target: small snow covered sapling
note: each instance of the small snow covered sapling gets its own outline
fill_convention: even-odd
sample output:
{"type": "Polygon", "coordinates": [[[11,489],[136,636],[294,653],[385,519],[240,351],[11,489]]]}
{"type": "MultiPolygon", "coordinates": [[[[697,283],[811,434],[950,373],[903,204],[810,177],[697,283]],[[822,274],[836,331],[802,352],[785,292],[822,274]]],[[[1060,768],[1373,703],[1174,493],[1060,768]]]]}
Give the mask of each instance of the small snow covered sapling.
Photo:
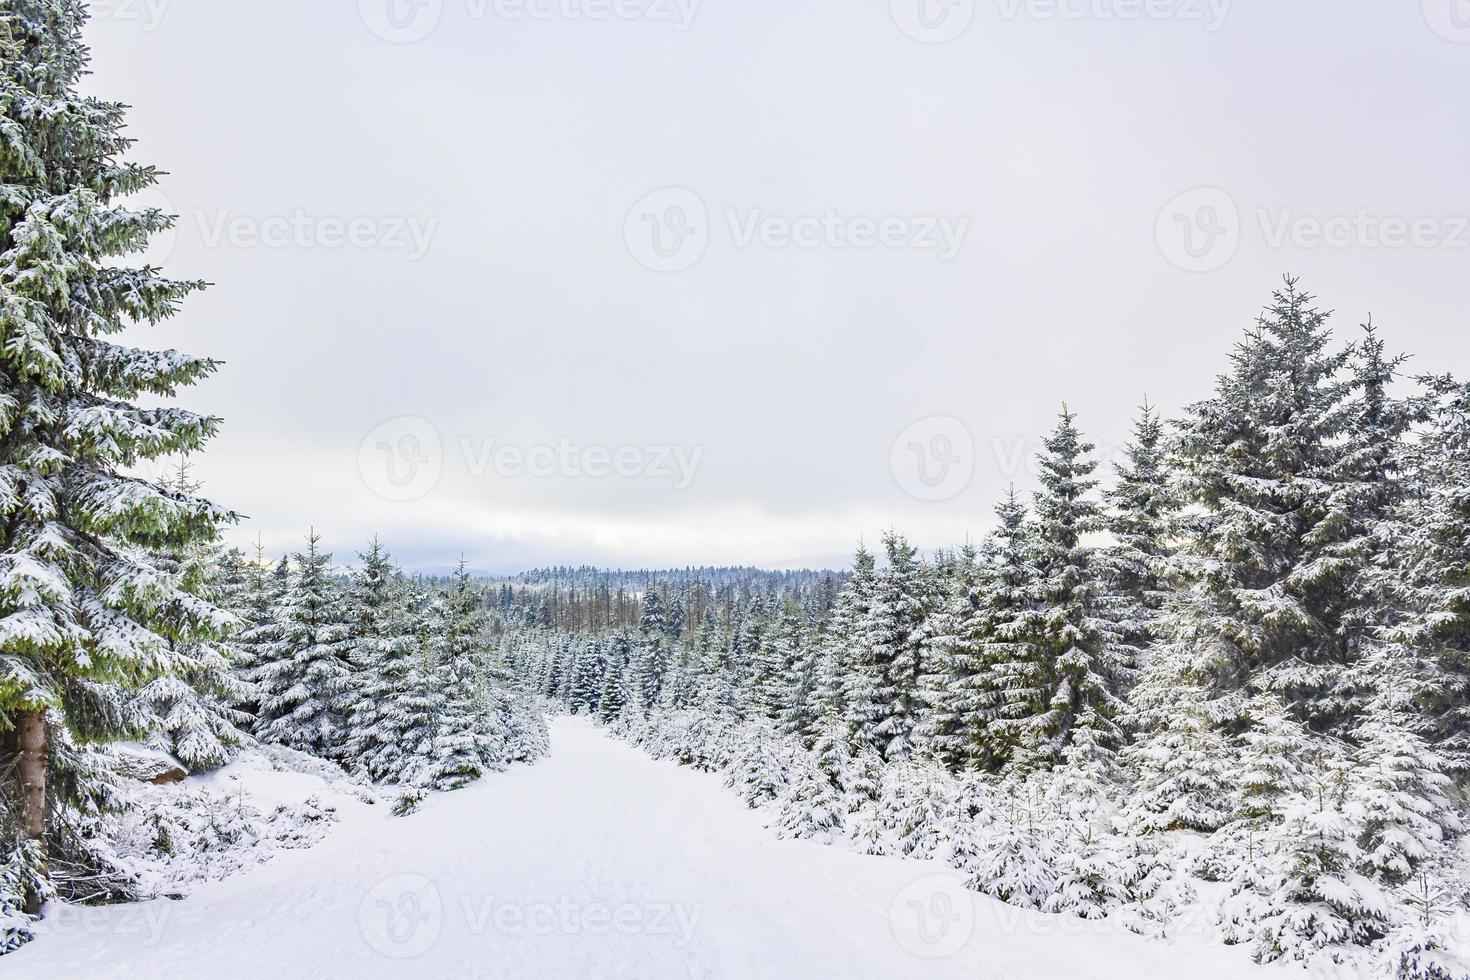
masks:
{"type": "Polygon", "coordinates": [[[410,786],[403,789],[397,796],[390,812],[395,816],[406,816],[420,809],[427,796],[425,790],[416,786],[410,786]]]}

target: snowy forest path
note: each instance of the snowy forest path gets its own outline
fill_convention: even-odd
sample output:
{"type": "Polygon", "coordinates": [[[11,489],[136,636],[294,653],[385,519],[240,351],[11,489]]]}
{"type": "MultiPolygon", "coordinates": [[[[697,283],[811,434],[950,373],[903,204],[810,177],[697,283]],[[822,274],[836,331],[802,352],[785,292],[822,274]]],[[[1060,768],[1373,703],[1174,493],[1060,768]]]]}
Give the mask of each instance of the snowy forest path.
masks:
{"type": "Polygon", "coordinates": [[[185,899],[91,910],[0,962],[5,977],[252,977],[746,978],[965,978],[971,980],[1176,977],[1185,961],[1192,977],[1241,977],[1255,972],[1243,955],[1187,936],[1168,944],[1143,940],[1114,926],[1020,911],[953,887],[959,876],[938,863],[862,855],[842,847],[779,839],[714,776],[653,759],[579,718],[553,719],[551,756],[452,793],[433,795],[419,812],[402,819],[356,803],[344,809],[342,824],[311,849],[287,852],[240,876],[199,887],[185,899]]]}

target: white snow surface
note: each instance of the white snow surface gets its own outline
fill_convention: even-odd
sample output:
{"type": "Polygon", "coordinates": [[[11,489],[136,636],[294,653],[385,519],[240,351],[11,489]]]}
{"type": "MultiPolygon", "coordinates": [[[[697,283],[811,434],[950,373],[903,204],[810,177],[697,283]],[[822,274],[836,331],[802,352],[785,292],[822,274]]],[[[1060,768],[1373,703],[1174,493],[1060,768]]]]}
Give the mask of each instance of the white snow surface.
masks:
{"type": "MultiPolygon", "coordinates": [[[[606,735],[584,718],[553,719],[551,756],[451,793],[431,794],[420,811],[403,818],[345,796],[337,799],[341,822],[314,848],[288,851],[231,879],[200,885],[182,900],[53,911],[34,942],[0,961],[6,978],[460,977],[553,978],[963,978],[973,980],[1208,978],[1305,975],[1295,968],[1256,968],[1242,950],[1224,947],[1203,936],[1147,941],[1111,924],[1020,911],[959,887],[959,875],[940,863],[863,855],[841,846],[779,839],[714,776],[660,761],[606,735]]],[[[272,797],[322,790],[314,779],[283,780],[263,771],[272,797]]]]}

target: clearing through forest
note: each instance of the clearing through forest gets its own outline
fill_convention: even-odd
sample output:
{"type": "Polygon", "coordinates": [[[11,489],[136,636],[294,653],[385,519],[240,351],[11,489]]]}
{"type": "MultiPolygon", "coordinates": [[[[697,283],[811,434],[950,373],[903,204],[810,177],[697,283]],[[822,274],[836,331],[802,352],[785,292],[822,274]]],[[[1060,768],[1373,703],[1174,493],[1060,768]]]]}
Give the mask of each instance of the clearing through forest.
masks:
{"type": "Polygon", "coordinates": [[[1165,942],[1147,941],[1112,925],[1017,910],[958,888],[958,874],[937,863],[858,854],[844,847],[779,839],[714,776],[656,760],[609,736],[584,718],[553,718],[551,756],[455,792],[432,795],[419,812],[402,819],[353,800],[337,799],[342,823],[313,848],[288,852],[235,878],[199,886],[187,898],[52,914],[34,942],[4,960],[6,977],[314,977],[699,978],[952,978],[1003,980],[1175,978],[1185,962],[1192,978],[1237,978],[1267,972],[1250,964],[1246,953],[1196,936],[1165,942]]]}

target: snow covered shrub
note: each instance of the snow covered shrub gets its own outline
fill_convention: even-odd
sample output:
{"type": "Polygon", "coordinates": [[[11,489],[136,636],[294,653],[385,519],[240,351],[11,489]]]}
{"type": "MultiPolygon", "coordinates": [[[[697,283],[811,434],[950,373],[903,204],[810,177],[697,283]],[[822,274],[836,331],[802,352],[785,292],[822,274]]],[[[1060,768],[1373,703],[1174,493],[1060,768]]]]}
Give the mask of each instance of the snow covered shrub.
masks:
{"type": "Polygon", "coordinates": [[[1377,946],[1376,975],[1399,980],[1470,980],[1470,961],[1452,950],[1449,937],[1436,928],[1416,924],[1394,931],[1377,946]]]}
{"type": "Polygon", "coordinates": [[[529,698],[514,698],[500,716],[505,732],[503,760],[506,764],[531,763],[545,756],[550,751],[550,737],[546,717],[529,698]]]}
{"type": "Polygon", "coordinates": [[[979,831],[990,825],[1001,806],[988,780],[973,774],[962,774],[953,778],[954,795],[952,803],[940,824],[940,836],[944,843],[943,850],[935,856],[941,857],[957,870],[968,873],[973,873],[980,853],[979,831]]]}
{"type": "Polygon", "coordinates": [[[634,709],[621,708],[614,714],[602,720],[610,734],[641,747],[646,745],[651,732],[647,718],[643,713],[634,709]]]}
{"type": "Polygon", "coordinates": [[[1061,829],[1055,844],[1055,882],[1051,893],[1043,904],[1043,910],[1051,912],[1065,912],[1089,919],[1101,918],[1125,903],[1128,897],[1126,881],[1128,874],[1114,838],[1094,826],[1084,823],[1068,825],[1061,829]]]}
{"type": "Polygon", "coordinates": [[[250,721],[250,716],[233,708],[231,704],[241,699],[248,686],[234,678],[224,657],[216,650],[206,648],[191,652],[197,666],[190,676],[166,675],[151,682],[138,696],[157,717],[156,727],[148,739],[149,747],[176,756],[192,774],[224,766],[241,747],[254,742],[243,729],[250,721]]]}
{"type": "Polygon", "coordinates": [[[55,729],[50,754],[52,785],[55,789],[47,866],[54,897],[68,902],[99,902],[135,900],[139,894],[133,872],[121,861],[113,848],[109,828],[111,819],[131,805],[128,790],[134,783],[123,775],[117,751],[110,747],[79,746],[68,731],[55,729]]]}
{"type": "Polygon", "coordinates": [[[683,711],[678,713],[679,727],[673,745],[673,757],[679,764],[710,772],[715,766],[716,753],[712,749],[712,744],[718,740],[719,729],[699,711],[683,711]]]}
{"type": "Polygon", "coordinates": [[[427,797],[427,793],[422,788],[409,786],[403,789],[396,798],[391,811],[394,816],[406,816],[415,812],[419,809],[427,797]]]}
{"type": "Polygon", "coordinates": [[[734,721],[721,716],[701,713],[698,724],[691,728],[691,734],[698,732],[701,757],[700,768],[712,772],[722,772],[732,765],[741,737],[741,729],[734,721]]]}
{"type": "Polygon", "coordinates": [[[828,835],[842,829],[844,814],[841,799],[828,776],[820,770],[808,754],[802,752],[792,761],[787,783],[777,800],[778,812],[776,827],[781,836],[803,838],[828,835]]]}
{"type": "Polygon", "coordinates": [[[1448,795],[1451,784],[1446,760],[1427,745],[1421,737],[1391,719],[1378,717],[1363,723],[1354,734],[1361,740],[1352,773],[1351,800],[1361,811],[1361,840],[1366,871],[1393,885],[1407,881],[1422,863],[1438,858],[1449,836],[1464,829],[1448,795]]]}
{"type": "Polygon", "coordinates": [[[1167,691],[1171,709],[1164,723],[1125,749],[1122,755],[1133,785],[1124,815],[1126,823],[1136,834],[1176,830],[1214,831],[1229,821],[1229,777],[1225,766],[1227,743],[1210,720],[1202,704],[1203,694],[1196,688],[1176,684],[1167,691]]]}
{"type": "Polygon", "coordinates": [[[737,747],[726,773],[725,784],[737,791],[748,806],[754,808],[776,801],[786,786],[789,747],[770,725],[762,723],[749,725],[739,733],[737,747]]]}
{"type": "Polygon", "coordinates": [[[27,840],[11,840],[5,842],[0,850],[0,955],[13,951],[33,939],[32,918],[24,913],[24,900],[27,890],[41,883],[44,895],[44,884],[39,882],[40,853],[34,842],[27,840]]]}
{"type": "Polygon", "coordinates": [[[1107,776],[1112,770],[1110,754],[1100,751],[1084,730],[1064,752],[1066,762],[1044,777],[1040,797],[1050,818],[1051,836],[1050,856],[1056,881],[1043,907],[1050,912],[1069,912],[1084,918],[1100,918],[1126,902],[1128,873],[1114,831],[1113,785],[1107,776]]]}
{"type": "Polygon", "coordinates": [[[678,713],[668,713],[655,709],[647,714],[646,723],[637,733],[638,743],[643,750],[653,757],[659,759],[668,759],[677,757],[677,747],[682,743],[687,727],[687,721],[678,713]]]}
{"type": "Polygon", "coordinates": [[[1385,932],[1390,913],[1388,897],[1377,883],[1357,871],[1364,857],[1358,842],[1363,833],[1362,810],[1348,802],[1345,764],[1336,754],[1323,747],[1314,754],[1305,776],[1305,787],[1284,797],[1282,820],[1266,832],[1258,861],[1245,863],[1233,880],[1234,918],[1240,935],[1248,936],[1257,961],[1311,960],[1321,955],[1336,960],[1345,946],[1369,944],[1385,932]]]}
{"type": "Polygon", "coordinates": [[[117,861],[134,876],[140,897],[175,893],[182,885],[217,880],[269,859],[279,850],[307,847],[321,839],[336,818],[335,809],[314,797],[295,805],[278,805],[265,812],[252,803],[247,793],[237,789],[221,793],[185,784],[166,786],[137,784],[124,790],[129,798],[127,808],[106,818],[106,835],[117,861]]]}
{"type": "Polygon", "coordinates": [[[817,765],[840,791],[844,789],[843,776],[853,760],[853,752],[846,723],[833,712],[828,712],[821,720],[816,730],[812,750],[817,765]]]}
{"type": "Polygon", "coordinates": [[[845,823],[848,835],[855,848],[864,854],[881,855],[900,853],[895,834],[890,824],[883,816],[876,801],[865,801],[850,811],[845,823]]]}
{"type": "Polygon", "coordinates": [[[878,791],[874,806],[876,817],[889,832],[895,848],[895,853],[906,854],[899,830],[904,820],[912,795],[918,788],[906,763],[883,765],[879,772],[878,791]]]}
{"type": "Polygon", "coordinates": [[[657,758],[668,758],[680,764],[708,771],[713,770],[715,753],[711,750],[712,742],[718,737],[719,727],[702,712],[691,710],[679,710],[660,714],[658,737],[642,746],[657,758]]]}
{"type": "MultiPolygon", "coordinates": [[[[1119,919],[1131,932],[1155,938],[1167,938],[1177,922],[1182,927],[1205,926],[1206,909],[1200,904],[1198,893],[1185,871],[1187,857],[1176,847],[1161,843],[1157,837],[1141,838],[1124,835],[1117,839],[1116,848],[1127,901],[1119,919]]],[[[1212,910],[1207,919],[1214,919],[1212,910]]]]}
{"type": "Polygon", "coordinates": [[[852,756],[838,774],[838,783],[843,794],[844,804],[849,813],[876,805],[881,789],[883,766],[881,759],[873,749],[862,749],[852,756]]]}
{"type": "Polygon", "coordinates": [[[1461,954],[1465,948],[1461,937],[1467,912],[1462,892],[1464,888],[1464,855],[1458,855],[1452,860],[1421,864],[1410,880],[1400,886],[1395,896],[1399,904],[1400,922],[1374,946],[1377,975],[1404,980],[1470,980],[1470,965],[1461,954]]]}
{"type": "Polygon", "coordinates": [[[954,826],[958,803],[958,789],[951,775],[937,767],[906,761],[892,767],[893,782],[900,787],[894,799],[884,802],[892,807],[890,821],[896,833],[901,853],[920,858],[936,857],[947,860],[950,853],[946,831],[954,826]]]}
{"type": "Polygon", "coordinates": [[[1056,860],[1050,835],[1039,815],[1035,800],[1035,790],[1019,780],[1008,784],[1010,804],[993,822],[976,830],[977,852],[969,882],[970,888],[1016,906],[1034,909],[1040,909],[1056,887],[1056,860]]]}

